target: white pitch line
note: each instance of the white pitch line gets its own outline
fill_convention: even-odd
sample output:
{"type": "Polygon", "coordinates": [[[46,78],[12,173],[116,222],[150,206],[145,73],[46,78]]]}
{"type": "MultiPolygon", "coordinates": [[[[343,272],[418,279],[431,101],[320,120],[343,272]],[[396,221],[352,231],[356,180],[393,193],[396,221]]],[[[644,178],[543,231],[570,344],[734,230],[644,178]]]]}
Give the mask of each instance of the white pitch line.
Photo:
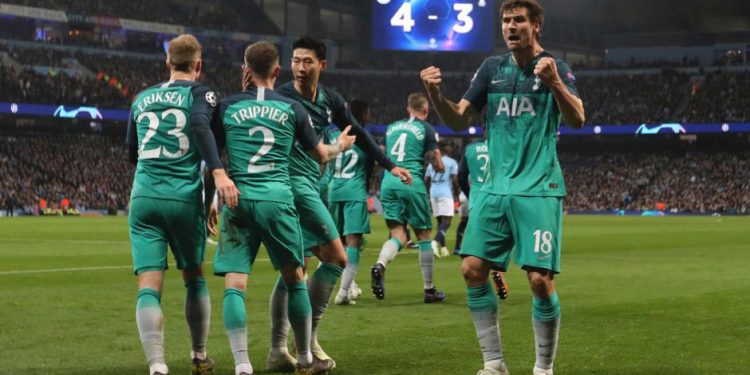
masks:
{"type": "Polygon", "coordinates": [[[124,240],[87,240],[65,239],[41,239],[19,238],[0,238],[0,243],[7,241],[8,242],[44,242],[67,243],[96,244],[117,244],[130,243],[130,241],[124,240]]]}
{"type": "MultiPolygon", "coordinates": [[[[132,269],[133,265],[122,265],[120,266],[107,266],[85,267],[68,268],[46,269],[18,270],[0,271],[0,276],[10,275],[29,274],[48,273],[71,272],[96,271],[104,270],[123,269],[132,269]]],[[[261,259],[256,259],[255,262],[267,262],[271,260],[263,258],[261,259]]],[[[174,268],[176,264],[169,264],[170,268],[174,268]]],[[[212,262],[204,262],[204,264],[212,264],[212,262]]]]}

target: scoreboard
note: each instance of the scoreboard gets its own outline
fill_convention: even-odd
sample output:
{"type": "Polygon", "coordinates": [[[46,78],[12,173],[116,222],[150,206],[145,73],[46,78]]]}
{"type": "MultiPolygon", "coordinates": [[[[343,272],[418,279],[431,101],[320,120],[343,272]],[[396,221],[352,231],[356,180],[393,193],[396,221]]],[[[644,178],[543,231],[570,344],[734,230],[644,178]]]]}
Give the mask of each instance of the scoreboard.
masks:
{"type": "Polygon", "coordinates": [[[372,37],[371,44],[373,49],[424,51],[491,51],[494,43],[494,0],[373,0],[372,23],[372,37]]]}

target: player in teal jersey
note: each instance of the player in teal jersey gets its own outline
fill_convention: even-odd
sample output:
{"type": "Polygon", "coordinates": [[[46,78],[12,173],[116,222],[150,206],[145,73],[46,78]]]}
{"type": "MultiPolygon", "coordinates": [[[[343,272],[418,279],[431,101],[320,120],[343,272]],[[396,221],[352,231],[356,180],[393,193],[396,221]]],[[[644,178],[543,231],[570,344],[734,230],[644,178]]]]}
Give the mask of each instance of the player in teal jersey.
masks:
{"type": "Polygon", "coordinates": [[[167,261],[167,245],[171,248],[186,285],[185,313],[192,339],[192,374],[211,373],[214,364],[206,355],[206,344],[210,319],[210,303],[202,268],[206,238],[200,167],[201,159],[206,160],[207,170],[214,176],[221,198],[230,206],[236,205],[238,191],[223,169],[209,125],[216,105],[216,95],[206,86],[196,82],[202,68],[201,45],[192,35],[185,34],[170,40],[166,62],[170,70],[170,81],[146,89],[137,95],[132,105],[127,138],[130,160],[137,164],[131,196],[129,222],[135,273],[138,277],[138,296],[136,310],[137,325],[151,374],[168,374],[163,347],[163,317],[160,301],[167,261]]]}
{"type": "MultiPolygon", "coordinates": [[[[296,146],[292,149],[289,168],[295,202],[300,218],[307,258],[315,255],[322,263],[310,278],[309,289],[313,312],[313,354],[316,358],[333,362],[317,342],[317,330],[336,283],[347,263],[346,252],[330,213],[320,197],[319,188],[320,165],[296,146]]],[[[320,136],[332,123],[340,129],[352,125],[351,134],[357,137],[356,145],[405,184],[411,183],[411,177],[408,171],[398,167],[384,154],[370,134],[363,129],[352,116],[344,99],[333,90],[319,83],[320,74],[326,65],[326,46],[321,40],[310,37],[301,37],[294,42],[291,66],[294,80],[279,87],[276,92],[298,102],[310,113],[316,131],[320,136]]],[[[272,332],[271,350],[268,360],[270,370],[276,367],[271,365],[285,358],[287,332],[288,334],[284,305],[286,297],[282,282],[277,282],[271,298],[272,332]]]]}
{"type": "MultiPolygon", "coordinates": [[[[358,269],[359,253],[363,245],[364,235],[370,233],[369,213],[367,206],[367,191],[366,191],[368,171],[371,166],[370,160],[363,150],[355,145],[352,149],[340,154],[335,161],[331,161],[331,181],[329,187],[329,200],[328,207],[339,232],[345,238],[348,262],[344,271],[340,289],[335,299],[335,303],[341,305],[353,304],[355,295],[350,296],[349,291],[358,269]]],[[[327,132],[328,141],[335,142],[340,132],[336,127],[327,132]]]]}
{"type": "MultiPolygon", "coordinates": [[[[462,204],[460,210],[462,214],[462,220],[457,231],[456,249],[454,250],[454,254],[460,254],[460,248],[464,234],[465,229],[468,223],[468,213],[471,205],[472,199],[477,194],[471,195],[471,190],[479,191],[485,179],[485,174],[489,165],[489,157],[486,140],[481,140],[470,144],[465,147],[464,156],[459,165],[458,178],[458,182],[463,193],[466,198],[462,204]]],[[[500,267],[494,267],[491,273],[496,292],[500,299],[506,299],[508,295],[508,289],[504,277],[504,272],[499,269],[494,269],[500,267]]]]}
{"type": "MultiPolygon", "coordinates": [[[[342,151],[350,148],[356,138],[348,135],[348,128],[337,137],[334,145],[323,145],[315,132],[309,115],[301,105],[274,92],[273,87],[280,70],[278,50],[269,42],[257,42],[246,49],[243,70],[243,92],[228,97],[220,103],[214,123],[214,131],[221,147],[226,147],[230,174],[242,193],[239,205],[235,208],[223,208],[221,215],[220,245],[214,260],[214,273],[225,278],[224,309],[224,321],[235,361],[235,374],[252,375],[253,369],[248,357],[246,315],[244,296],[247,285],[247,279],[261,243],[267,248],[274,268],[279,269],[288,295],[288,314],[295,337],[297,357],[294,370],[299,374],[327,373],[332,364],[313,360],[310,350],[312,311],[302,268],[303,260],[301,231],[288,171],[289,155],[295,143],[318,161],[324,163],[342,151]]],[[[209,228],[213,229],[214,222],[209,220],[209,228]]]]}
{"type": "Polygon", "coordinates": [[[397,254],[406,243],[407,225],[411,225],[416,232],[419,242],[419,263],[423,273],[424,303],[441,302],[445,297],[444,293],[437,291],[433,283],[434,257],[430,240],[432,224],[431,210],[424,178],[425,173],[424,162],[426,157],[436,171],[443,171],[444,167],[440,152],[437,148],[438,136],[432,126],[426,122],[429,112],[429,102],[423,93],[413,93],[408,98],[407,110],[409,118],[389,125],[385,135],[385,146],[388,153],[395,158],[398,164],[410,171],[415,178],[412,185],[406,187],[390,175],[384,176],[381,186],[381,201],[387,225],[391,236],[382,246],[377,263],[371,267],[371,288],[375,297],[382,300],[385,296],[384,276],[387,265],[394,260],[397,254]]]}
{"type": "Polygon", "coordinates": [[[464,154],[458,168],[458,183],[462,191],[465,198],[462,200],[460,209],[461,215],[461,220],[456,233],[456,246],[453,254],[459,254],[464,233],[468,220],[468,213],[470,205],[470,191],[472,188],[476,189],[482,185],[484,181],[484,175],[489,164],[489,156],[487,150],[487,145],[485,140],[481,140],[466,145],[464,149],[464,154]]]}
{"type": "MultiPolygon", "coordinates": [[[[346,246],[348,261],[343,273],[340,288],[335,298],[335,303],[341,305],[353,305],[362,292],[355,281],[359,266],[360,254],[364,247],[364,234],[370,234],[369,215],[367,201],[367,186],[373,167],[373,161],[360,148],[355,146],[344,154],[340,154],[335,162],[330,163],[329,174],[333,175],[330,185],[332,197],[329,203],[329,210],[346,246]]],[[[362,100],[352,100],[351,105],[351,113],[359,124],[363,126],[367,125],[369,114],[369,104],[362,100]]],[[[328,140],[333,141],[338,128],[332,125],[327,131],[328,140]]]]}
{"type": "Polygon", "coordinates": [[[472,200],[473,205],[461,251],[463,258],[462,270],[468,290],[468,302],[486,365],[478,374],[490,375],[507,373],[502,354],[497,317],[498,306],[487,281],[491,266],[507,267],[511,251],[515,246],[514,259],[527,273],[532,295],[532,318],[535,335],[536,360],[533,371],[535,375],[552,374],[560,321],[560,305],[553,280],[555,274],[560,272],[560,243],[562,224],[562,199],[565,189],[556,150],[556,136],[561,120],[575,128],[581,128],[585,120],[584,108],[576,89],[574,76],[566,63],[545,51],[539,43],[544,13],[537,0],[506,0],[501,7],[503,37],[510,53],[486,59],[476,73],[467,92],[459,103],[448,101],[440,92],[441,74],[439,68],[429,66],[420,73],[437,112],[455,130],[466,128],[483,108],[487,105],[486,119],[489,166],[484,185],[472,200]]]}

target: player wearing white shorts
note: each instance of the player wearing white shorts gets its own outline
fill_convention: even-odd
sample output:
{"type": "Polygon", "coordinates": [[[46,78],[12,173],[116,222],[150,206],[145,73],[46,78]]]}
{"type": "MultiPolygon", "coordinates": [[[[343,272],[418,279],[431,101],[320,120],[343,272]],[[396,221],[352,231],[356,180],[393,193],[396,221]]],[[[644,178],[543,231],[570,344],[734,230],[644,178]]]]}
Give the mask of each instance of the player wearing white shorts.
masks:
{"type": "Polygon", "coordinates": [[[430,195],[430,199],[433,212],[433,216],[437,219],[438,227],[434,240],[432,242],[432,248],[436,257],[448,256],[450,253],[446,246],[446,235],[455,212],[455,202],[459,200],[458,196],[460,191],[458,184],[458,162],[449,156],[452,151],[452,144],[445,142],[441,142],[442,161],[445,167],[444,171],[438,172],[429,166],[426,173],[426,181],[430,195]]]}

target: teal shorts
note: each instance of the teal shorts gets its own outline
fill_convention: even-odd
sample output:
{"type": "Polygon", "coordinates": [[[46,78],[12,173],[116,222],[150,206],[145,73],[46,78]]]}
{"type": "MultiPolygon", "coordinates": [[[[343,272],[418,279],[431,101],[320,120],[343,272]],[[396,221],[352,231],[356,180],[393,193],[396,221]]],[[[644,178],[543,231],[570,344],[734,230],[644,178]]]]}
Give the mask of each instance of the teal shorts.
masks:
{"type": "Polygon", "coordinates": [[[297,176],[292,176],[291,180],[295,206],[299,215],[299,221],[302,229],[303,245],[306,257],[312,256],[311,249],[318,246],[332,241],[340,237],[339,233],[328,209],[322,201],[320,197],[318,182],[305,177],[297,176]]]}
{"type": "Polygon", "coordinates": [[[432,229],[432,213],[430,203],[426,193],[407,189],[382,189],[380,197],[381,203],[385,219],[397,222],[405,225],[408,224],[417,229],[432,229]]]}
{"type": "Polygon", "coordinates": [[[336,225],[338,231],[345,236],[351,234],[370,234],[370,225],[367,201],[343,201],[341,202],[329,202],[329,210],[336,225]]]}
{"type": "Polygon", "coordinates": [[[303,262],[302,253],[302,239],[297,212],[293,204],[277,202],[248,200],[241,199],[237,207],[231,209],[224,207],[221,214],[219,245],[214,258],[214,274],[222,276],[229,272],[250,274],[261,243],[266,247],[274,269],[278,269],[286,265],[302,266],[303,262]]]}
{"type": "Polygon", "coordinates": [[[560,272],[562,221],[562,197],[535,197],[508,195],[497,195],[478,190],[472,191],[468,222],[461,248],[461,256],[474,256],[486,260],[506,271],[512,250],[514,255],[514,261],[523,267],[530,267],[550,270],[556,273],[560,272]]]}
{"type": "Polygon", "coordinates": [[[178,270],[199,268],[204,260],[206,236],[206,224],[204,210],[201,204],[145,197],[136,197],[130,200],[129,221],[129,230],[135,274],[147,271],[163,271],[168,269],[167,256],[167,245],[172,250],[178,270]]]}

